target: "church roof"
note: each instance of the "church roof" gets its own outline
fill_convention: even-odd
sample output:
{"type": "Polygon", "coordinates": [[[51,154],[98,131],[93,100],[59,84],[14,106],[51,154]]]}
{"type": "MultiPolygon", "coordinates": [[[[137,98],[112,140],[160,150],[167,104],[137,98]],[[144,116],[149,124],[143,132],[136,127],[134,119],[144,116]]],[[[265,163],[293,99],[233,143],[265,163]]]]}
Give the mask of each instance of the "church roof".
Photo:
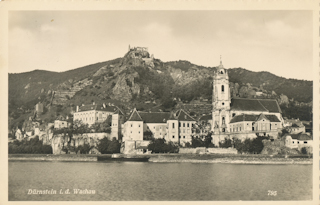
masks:
{"type": "MultiPolygon", "coordinates": [[[[251,121],[255,122],[255,121],[259,120],[260,116],[263,116],[261,115],[253,115],[241,114],[243,115],[238,115],[236,116],[231,119],[230,123],[234,123],[244,121],[251,121]]],[[[280,121],[277,116],[273,115],[262,115],[264,116],[271,122],[280,122],[280,121]]]]}
{"type": "Polygon", "coordinates": [[[233,98],[231,101],[231,110],[244,111],[253,111],[264,112],[277,113],[281,113],[281,110],[276,100],[272,99],[256,99],[238,98],[233,98]]]}
{"type": "Polygon", "coordinates": [[[200,117],[199,121],[203,121],[212,120],[212,114],[208,115],[205,115],[200,117]]]}

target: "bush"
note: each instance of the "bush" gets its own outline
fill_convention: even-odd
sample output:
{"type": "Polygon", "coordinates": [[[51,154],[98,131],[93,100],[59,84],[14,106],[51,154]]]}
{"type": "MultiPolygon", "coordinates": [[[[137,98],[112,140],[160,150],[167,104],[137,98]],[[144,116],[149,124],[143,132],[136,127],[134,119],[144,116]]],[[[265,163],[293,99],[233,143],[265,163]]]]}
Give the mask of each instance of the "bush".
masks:
{"type": "Polygon", "coordinates": [[[204,147],[208,148],[211,147],[215,147],[213,143],[212,142],[212,134],[210,133],[206,136],[205,136],[203,140],[197,137],[192,137],[191,145],[193,148],[200,147],[204,147]]]}
{"type": "Polygon", "coordinates": [[[105,138],[99,140],[99,143],[97,147],[99,151],[101,154],[105,154],[120,153],[120,149],[121,145],[116,138],[113,138],[112,141],[110,140],[106,137],[103,137],[105,138]]]}
{"type": "Polygon", "coordinates": [[[79,146],[75,149],[76,153],[80,152],[80,154],[88,154],[90,150],[92,147],[91,148],[88,144],[84,144],[82,147],[81,145],[79,146]]]}
{"type": "Polygon", "coordinates": [[[301,149],[301,153],[304,154],[308,154],[308,151],[306,147],[304,147],[301,149]]]}
{"type": "Polygon", "coordinates": [[[233,146],[232,141],[232,140],[228,138],[224,138],[226,139],[222,142],[219,142],[219,147],[224,148],[228,148],[233,146]]]}
{"type": "Polygon", "coordinates": [[[39,138],[37,135],[35,138],[28,140],[30,141],[25,140],[21,141],[16,140],[11,143],[9,143],[8,149],[8,153],[11,154],[52,154],[52,147],[49,145],[43,145],[42,140],[39,140],[39,138]]]}
{"type": "Polygon", "coordinates": [[[146,130],[143,134],[143,140],[152,140],[153,138],[153,134],[150,130],[146,130]]]}
{"type": "Polygon", "coordinates": [[[179,149],[177,145],[176,145],[172,142],[166,143],[165,139],[153,139],[149,145],[148,144],[148,149],[152,151],[152,153],[178,153],[179,151],[179,149]]]}

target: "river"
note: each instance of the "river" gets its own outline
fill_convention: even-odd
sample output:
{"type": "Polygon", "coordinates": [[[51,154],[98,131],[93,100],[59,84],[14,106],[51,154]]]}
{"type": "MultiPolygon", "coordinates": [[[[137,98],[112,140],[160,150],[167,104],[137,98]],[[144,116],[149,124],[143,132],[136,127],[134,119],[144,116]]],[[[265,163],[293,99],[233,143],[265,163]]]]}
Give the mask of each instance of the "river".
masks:
{"type": "Polygon", "coordinates": [[[9,161],[9,201],[116,201],[123,200],[138,201],[146,200],[151,201],[177,201],[190,200],[194,201],[245,200],[312,200],[312,165],[264,165],[230,164],[186,163],[170,163],[116,162],[45,162],[23,161],[9,161]],[[38,192],[47,194],[29,194],[38,192]],[[78,194],[81,189],[82,194],[78,194]],[[75,189],[78,193],[74,193],[75,189]]]}

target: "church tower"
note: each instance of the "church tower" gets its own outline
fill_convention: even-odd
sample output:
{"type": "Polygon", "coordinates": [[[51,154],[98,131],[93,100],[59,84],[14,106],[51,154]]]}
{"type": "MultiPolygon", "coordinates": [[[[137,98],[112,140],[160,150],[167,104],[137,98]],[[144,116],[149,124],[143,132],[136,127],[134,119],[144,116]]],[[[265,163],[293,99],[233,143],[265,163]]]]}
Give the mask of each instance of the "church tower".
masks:
{"type": "Polygon", "coordinates": [[[221,56],[220,57],[220,64],[213,77],[213,86],[212,105],[213,103],[212,118],[213,122],[212,127],[212,131],[213,131],[215,135],[223,134],[229,132],[230,112],[230,108],[231,98],[229,86],[229,79],[227,71],[222,65],[221,56]]]}

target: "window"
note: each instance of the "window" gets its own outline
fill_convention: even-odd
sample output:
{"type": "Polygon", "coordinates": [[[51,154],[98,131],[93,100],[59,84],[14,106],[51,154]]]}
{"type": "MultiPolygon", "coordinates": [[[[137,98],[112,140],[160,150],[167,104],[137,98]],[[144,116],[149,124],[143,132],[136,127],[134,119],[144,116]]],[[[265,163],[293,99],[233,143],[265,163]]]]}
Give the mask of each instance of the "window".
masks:
{"type": "Polygon", "coordinates": [[[132,127],[133,127],[132,123],[131,126],[132,127]]]}
{"type": "Polygon", "coordinates": [[[221,91],[224,92],[224,85],[221,86],[221,91]]]}
{"type": "Polygon", "coordinates": [[[187,127],[189,127],[189,123],[187,123],[187,127]]]}
{"type": "Polygon", "coordinates": [[[224,102],[222,102],[222,105],[224,105],[224,102]]]}
{"type": "Polygon", "coordinates": [[[172,136],[172,138],[175,138],[175,136],[172,136]]]}
{"type": "Polygon", "coordinates": [[[174,123],[172,123],[172,128],[175,128],[174,123]]]}
{"type": "Polygon", "coordinates": [[[299,140],[297,143],[299,144],[299,140]]]}
{"type": "Polygon", "coordinates": [[[304,144],[307,144],[307,141],[304,141],[304,144]]]}
{"type": "Polygon", "coordinates": [[[185,127],[185,123],[183,123],[183,127],[185,127]]]}
{"type": "Polygon", "coordinates": [[[160,135],[162,135],[161,132],[160,135]]]}
{"type": "Polygon", "coordinates": [[[181,127],[181,123],[179,121],[179,127],[181,127]]]}
{"type": "Polygon", "coordinates": [[[138,133],[140,134],[140,130],[138,133]]]}
{"type": "Polygon", "coordinates": [[[225,128],[224,129],[223,127],[222,132],[225,132],[225,128]]]}
{"type": "Polygon", "coordinates": [[[225,117],[222,117],[222,125],[226,124],[225,123],[225,117]]]}
{"type": "Polygon", "coordinates": [[[182,136],[179,136],[179,140],[181,137],[182,136]]]}
{"type": "Polygon", "coordinates": [[[139,126],[140,128],[140,123],[139,126]]]}
{"type": "Polygon", "coordinates": [[[185,139],[185,136],[182,137],[185,139]]]}
{"type": "Polygon", "coordinates": [[[294,144],[294,141],[291,142],[294,144]]]}

